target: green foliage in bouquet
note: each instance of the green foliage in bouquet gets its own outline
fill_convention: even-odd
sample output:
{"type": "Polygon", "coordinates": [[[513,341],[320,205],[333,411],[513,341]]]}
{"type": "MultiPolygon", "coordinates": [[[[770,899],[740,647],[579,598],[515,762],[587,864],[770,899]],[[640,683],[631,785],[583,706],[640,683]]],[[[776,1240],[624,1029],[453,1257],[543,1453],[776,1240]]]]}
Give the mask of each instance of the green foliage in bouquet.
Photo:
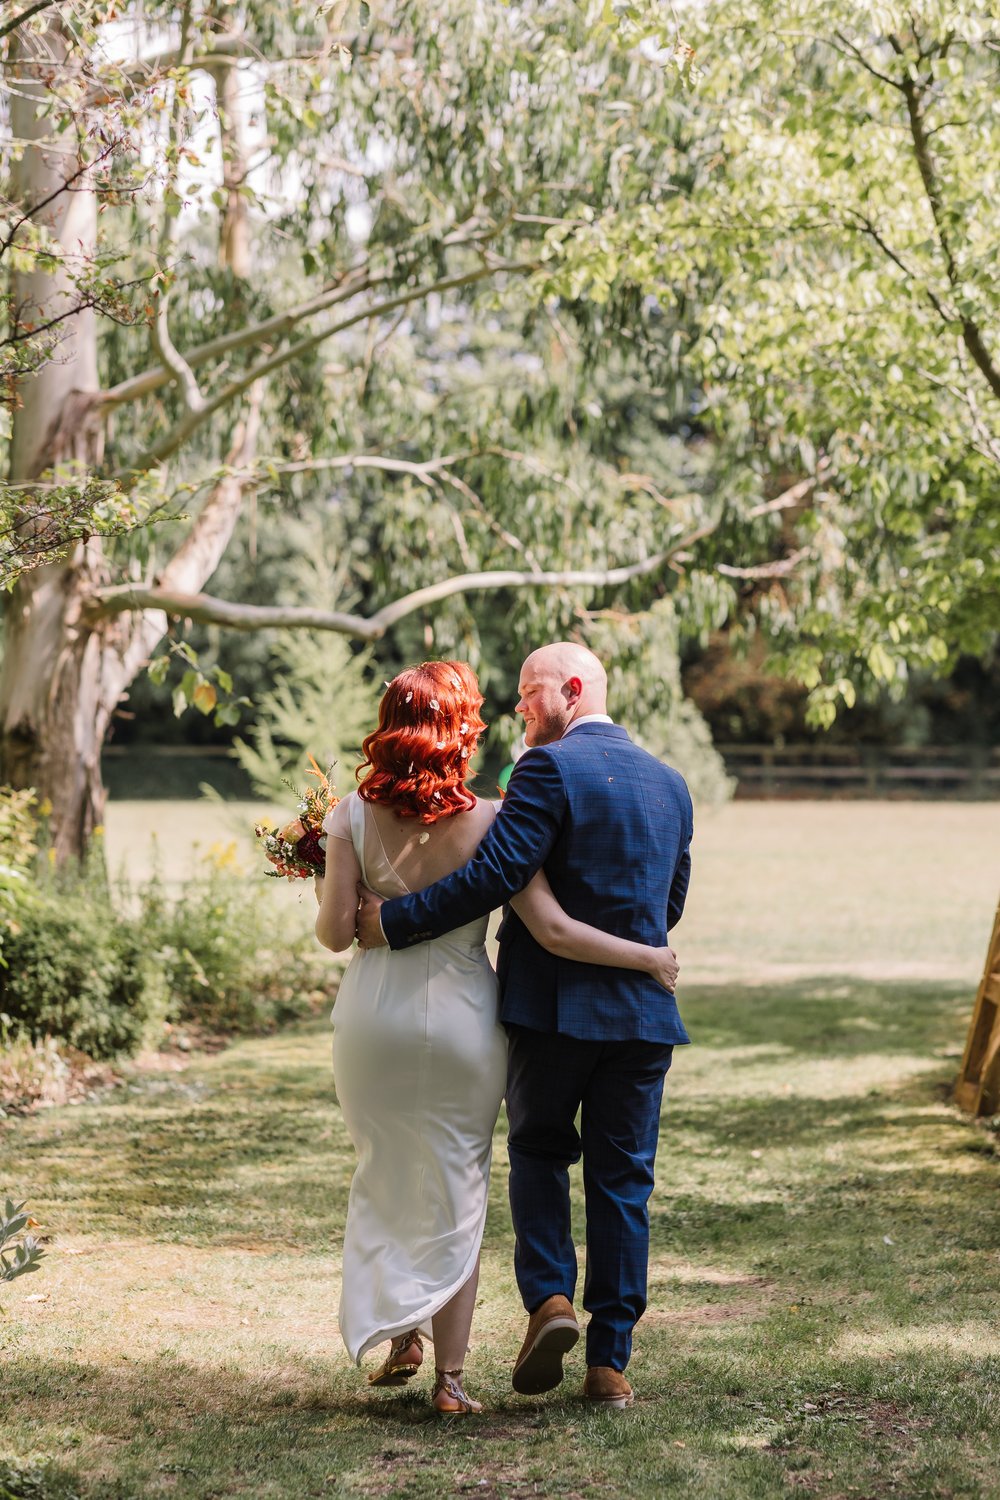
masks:
{"type": "Polygon", "coordinates": [[[21,1275],[38,1270],[44,1253],[37,1240],[27,1231],[33,1224],[23,1202],[16,1204],[7,1196],[0,1212],[0,1282],[9,1282],[21,1275]]]}

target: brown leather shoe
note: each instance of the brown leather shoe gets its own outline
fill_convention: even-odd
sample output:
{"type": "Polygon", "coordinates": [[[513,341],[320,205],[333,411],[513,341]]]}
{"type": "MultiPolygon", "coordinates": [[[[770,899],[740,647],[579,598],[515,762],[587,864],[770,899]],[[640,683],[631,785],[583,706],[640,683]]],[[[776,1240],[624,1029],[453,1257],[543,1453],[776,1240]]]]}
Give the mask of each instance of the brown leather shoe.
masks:
{"type": "Polygon", "coordinates": [[[634,1402],[634,1395],[631,1387],[623,1374],[612,1367],[593,1366],[587,1369],[583,1387],[583,1395],[585,1399],[596,1404],[623,1410],[634,1402]]]}
{"type": "Polygon", "coordinates": [[[558,1387],[563,1378],[562,1358],[579,1340],[580,1331],[571,1302],[563,1295],[557,1294],[548,1298],[530,1315],[526,1335],[512,1372],[512,1388],[520,1394],[539,1394],[558,1387]]]}

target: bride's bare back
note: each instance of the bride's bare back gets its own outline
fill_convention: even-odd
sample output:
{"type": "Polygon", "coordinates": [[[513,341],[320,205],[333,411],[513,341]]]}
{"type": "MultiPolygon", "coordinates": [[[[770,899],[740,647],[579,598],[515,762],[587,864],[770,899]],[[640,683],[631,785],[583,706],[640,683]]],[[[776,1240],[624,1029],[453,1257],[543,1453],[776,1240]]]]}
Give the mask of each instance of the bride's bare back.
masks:
{"type": "MultiPolygon", "coordinates": [[[[386,806],[363,802],[365,834],[364,852],[369,887],[381,896],[391,897],[420,890],[458,869],[470,859],[491,825],[495,814],[494,803],[478,798],[476,804],[470,811],[441,819],[433,825],[422,824],[417,819],[401,817],[386,806]]],[[[350,802],[356,793],[339,803],[327,825],[328,832],[334,837],[350,842],[350,802]]]]}

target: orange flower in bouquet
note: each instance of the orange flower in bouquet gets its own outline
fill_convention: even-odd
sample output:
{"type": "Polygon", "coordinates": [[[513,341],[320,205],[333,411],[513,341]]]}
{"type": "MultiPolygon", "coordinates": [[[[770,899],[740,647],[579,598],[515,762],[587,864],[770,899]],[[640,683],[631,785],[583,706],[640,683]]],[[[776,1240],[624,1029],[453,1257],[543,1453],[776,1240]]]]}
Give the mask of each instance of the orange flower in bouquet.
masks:
{"type": "Polygon", "coordinates": [[[322,829],[323,820],[339,800],[334,791],[332,779],[333,766],[325,774],[310,754],[310,769],[306,774],[316,779],[316,784],[301,792],[289,784],[298,799],[297,815],[280,828],[261,823],[254,825],[254,833],[267,861],[273,868],[264,872],[272,878],[305,879],[324,873],[327,836],[322,829]]]}

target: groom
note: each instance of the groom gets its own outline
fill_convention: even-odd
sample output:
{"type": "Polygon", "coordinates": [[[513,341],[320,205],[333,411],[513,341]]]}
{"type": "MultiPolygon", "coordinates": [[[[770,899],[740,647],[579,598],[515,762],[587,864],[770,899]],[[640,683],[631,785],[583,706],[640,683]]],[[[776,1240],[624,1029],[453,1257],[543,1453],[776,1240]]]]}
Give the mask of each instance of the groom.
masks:
{"type": "MultiPolygon", "coordinates": [[[[582,1306],[589,1312],[585,1397],[604,1406],[625,1407],[634,1397],[625,1376],[634,1325],[646,1307],[648,1215],[663,1085],[674,1045],[688,1042],[673,996],[644,973],[592,966],[555,957],[540,947],[514,913],[507,911],[499,937],[500,1014],[509,1036],[507,1103],[509,1124],[510,1198],[515,1237],[515,1273],[530,1321],[512,1376],[513,1389],[530,1395],[554,1388],[563,1379],[562,1358],[580,1336],[572,1305],[578,1265],[571,1235],[568,1167],[582,1157],[588,1245],[582,1306]]],[[[596,656],[573,643],[555,643],[531,653],[521,670],[517,711],[524,717],[527,751],[516,764],[494,826],[466,866],[417,894],[383,902],[366,892],[359,914],[358,934],[365,946],[406,947],[456,929],[511,899],[543,865],[557,899],[570,916],[639,942],[663,945],[683,910],[690,870],[691,800],[682,777],[637,747],[606,713],[607,678],[596,656]]]]}

